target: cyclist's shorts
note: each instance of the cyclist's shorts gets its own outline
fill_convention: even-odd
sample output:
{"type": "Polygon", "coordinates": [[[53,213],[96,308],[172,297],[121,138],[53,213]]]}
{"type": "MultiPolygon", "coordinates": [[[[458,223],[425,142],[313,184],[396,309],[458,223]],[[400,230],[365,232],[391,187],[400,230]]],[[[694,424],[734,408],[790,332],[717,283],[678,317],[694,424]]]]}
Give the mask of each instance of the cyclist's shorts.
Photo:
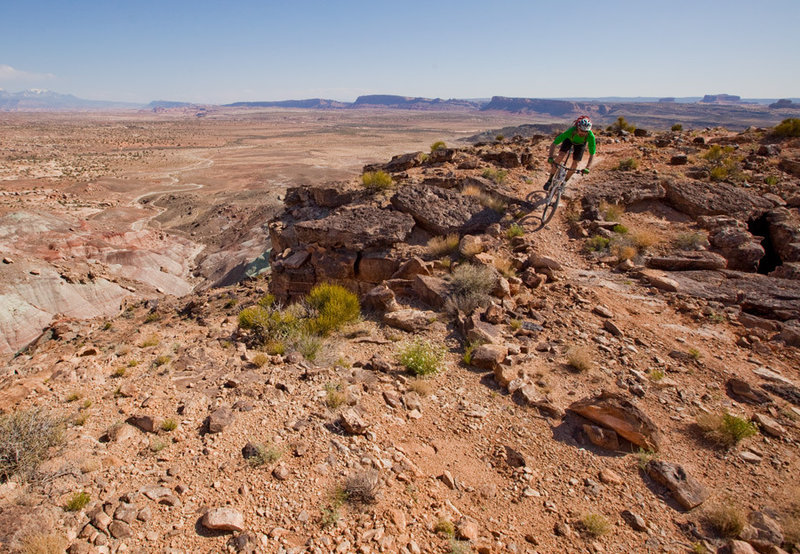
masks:
{"type": "Polygon", "coordinates": [[[573,144],[570,139],[566,138],[562,143],[560,149],[561,152],[567,152],[571,147],[573,150],[573,158],[575,161],[579,161],[582,159],[585,148],[586,143],[577,144],[573,144]]]}

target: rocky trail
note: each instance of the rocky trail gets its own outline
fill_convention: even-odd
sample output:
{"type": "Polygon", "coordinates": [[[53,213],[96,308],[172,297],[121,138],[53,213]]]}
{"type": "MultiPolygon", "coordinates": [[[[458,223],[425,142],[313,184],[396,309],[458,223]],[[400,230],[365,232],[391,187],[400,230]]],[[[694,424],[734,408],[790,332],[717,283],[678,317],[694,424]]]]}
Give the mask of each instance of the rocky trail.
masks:
{"type": "Polygon", "coordinates": [[[573,181],[554,219],[542,229],[526,223],[523,199],[541,189],[548,138],[497,140],[471,146],[410,153],[364,169],[392,175],[392,187],[366,187],[355,181],[287,189],[284,210],[269,223],[271,272],[230,286],[130,303],[118,317],[60,321],[8,364],[0,388],[4,418],[34,410],[67,420],[63,437],[26,476],[16,473],[0,484],[0,544],[9,551],[90,553],[107,552],[446,553],[791,552],[800,548],[800,352],[800,320],[799,178],[777,167],[800,152],[798,141],[784,140],[768,156],[756,153],[775,143],[764,130],[734,134],[711,128],[701,133],[599,134],[603,154],[590,175],[573,181]],[[333,283],[358,295],[362,317],[325,337],[295,336],[282,325],[308,315],[290,301],[304,299],[318,283],[333,283]],[[710,181],[706,154],[716,144],[738,144],[737,179],[710,181]],[[402,355],[417,345],[435,360],[437,372],[417,376],[402,355]],[[266,337],[241,323],[246,312],[268,316],[266,337]],[[722,431],[721,420],[738,430],[733,439],[722,431]],[[31,544],[49,544],[52,550],[33,550],[31,544]]]}

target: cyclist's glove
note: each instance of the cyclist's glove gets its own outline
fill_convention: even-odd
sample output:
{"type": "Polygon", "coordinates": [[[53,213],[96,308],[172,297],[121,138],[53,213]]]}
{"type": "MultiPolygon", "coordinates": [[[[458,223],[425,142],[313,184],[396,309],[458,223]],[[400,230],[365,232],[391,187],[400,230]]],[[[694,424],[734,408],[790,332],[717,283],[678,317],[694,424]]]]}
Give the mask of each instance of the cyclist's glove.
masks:
{"type": "Polygon", "coordinates": [[[583,175],[587,175],[589,173],[589,169],[587,168],[585,168],[581,171],[583,175]]]}
{"type": "Polygon", "coordinates": [[[549,164],[553,164],[554,162],[554,158],[550,157],[548,157],[547,162],[549,164]]]}

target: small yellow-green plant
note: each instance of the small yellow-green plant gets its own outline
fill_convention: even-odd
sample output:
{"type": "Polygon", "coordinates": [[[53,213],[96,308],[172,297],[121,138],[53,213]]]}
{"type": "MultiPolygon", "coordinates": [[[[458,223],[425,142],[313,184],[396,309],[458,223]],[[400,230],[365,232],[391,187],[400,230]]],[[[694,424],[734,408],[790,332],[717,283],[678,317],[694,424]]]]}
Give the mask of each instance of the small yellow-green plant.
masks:
{"type": "Polygon", "coordinates": [[[119,367],[112,373],[112,377],[115,378],[121,378],[125,376],[126,372],[126,368],[124,367],[119,367]]]}
{"type": "Polygon", "coordinates": [[[705,243],[706,239],[705,235],[700,232],[687,232],[685,233],[681,233],[676,236],[673,242],[676,248],[683,250],[695,250],[705,243]]]}
{"type": "Polygon", "coordinates": [[[653,451],[640,448],[636,453],[637,465],[640,470],[644,471],[649,461],[657,457],[657,453],[653,451]]]}
{"type": "Polygon", "coordinates": [[[254,444],[256,450],[255,455],[248,458],[248,463],[253,467],[273,464],[281,458],[283,454],[282,450],[270,444],[254,444]]]}
{"type": "Polygon", "coordinates": [[[655,382],[661,381],[665,376],[665,372],[662,370],[658,368],[652,368],[648,374],[648,375],[651,380],[655,382]]]}
{"type": "Polygon", "coordinates": [[[600,235],[595,235],[586,240],[585,245],[585,249],[590,252],[601,252],[607,249],[610,243],[610,239],[607,238],[600,235]]]}
{"type": "Polygon", "coordinates": [[[154,312],[149,312],[145,318],[145,323],[149,323],[157,321],[158,321],[162,318],[158,312],[152,311],[154,312]]]}
{"type": "Polygon", "coordinates": [[[620,161],[617,166],[617,169],[621,171],[632,171],[638,169],[639,163],[637,159],[633,158],[627,158],[620,161]]]}
{"type": "Polygon", "coordinates": [[[178,424],[176,420],[172,418],[167,418],[162,422],[161,427],[162,431],[168,432],[172,431],[176,429],[178,424]]]}
{"type": "Polygon", "coordinates": [[[342,486],[336,486],[328,493],[328,497],[325,503],[321,509],[321,514],[320,523],[323,528],[328,528],[336,525],[340,517],[340,509],[347,500],[347,494],[345,490],[342,486]]]}
{"type": "Polygon", "coordinates": [[[439,519],[434,527],[434,532],[448,537],[455,537],[455,528],[454,524],[450,520],[444,519],[439,519]]]}
{"type": "Polygon", "coordinates": [[[601,201],[599,206],[600,212],[605,221],[613,222],[611,221],[619,221],[621,217],[624,212],[624,207],[618,204],[610,203],[606,201],[601,201]]]}
{"type": "Polygon", "coordinates": [[[392,187],[393,183],[392,177],[387,173],[383,171],[371,171],[363,173],[362,177],[362,185],[367,189],[373,191],[379,191],[386,190],[392,187]]]}
{"type": "Polygon", "coordinates": [[[333,410],[345,403],[345,394],[343,393],[341,384],[335,383],[327,383],[325,387],[326,393],[326,405],[333,410]]]}
{"type": "Polygon", "coordinates": [[[163,450],[168,446],[168,442],[157,438],[155,438],[150,441],[149,449],[154,453],[157,453],[163,450]]]}
{"type": "Polygon", "coordinates": [[[66,402],[69,403],[74,402],[81,398],[80,394],[78,392],[74,392],[69,394],[66,398],[66,402]]]}
{"type": "Polygon", "coordinates": [[[678,123],[676,123],[672,125],[671,129],[672,131],[679,132],[683,130],[683,128],[682,124],[678,123]]]}
{"type": "Polygon", "coordinates": [[[69,512],[79,511],[85,507],[91,500],[91,496],[86,492],[80,492],[72,495],[64,507],[64,511],[71,511],[69,512]]]}
{"type": "Polygon", "coordinates": [[[306,299],[307,303],[316,310],[316,316],[309,321],[309,329],[316,334],[325,336],[347,324],[356,320],[360,317],[360,305],[357,296],[340,285],[336,285],[323,283],[316,286],[312,289],[306,299]]]}
{"type": "Polygon", "coordinates": [[[512,331],[516,331],[520,330],[523,326],[523,321],[518,318],[514,318],[509,321],[509,326],[511,327],[512,331]]]}
{"type": "Polygon", "coordinates": [[[423,397],[429,396],[433,392],[433,388],[429,381],[422,378],[415,378],[410,381],[409,386],[409,390],[413,391],[423,397]]]}
{"type": "Polygon", "coordinates": [[[688,351],[688,356],[694,360],[699,360],[702,356],[701,352],[698,349],[694,348],[690,348],[688,351]]]}
{"type": "Polygon", "coordinates": [[[134,359],[128,361],[127,366],[132,368],[138,366],[139,362],[138,360],[134,359]]]}
{"type": "Polygon", "coordinates": [[[263,353],[257,353],[253,358],[251,362],[254,366],[259,367],[263,367],[267,362],[268,364],[269,359],[267,355],[263,353]]]}
{"type": "Polygon", "coordinates": [[[506,237],[509,239],[522,236],[525,234],[524,228],[516,223],[512,223],[509,227],[506,232],[506,237]]]}
{"type": "Polygon", "coordinates": [[[778,177],[774,176],[768,176],[764,179],[764,183],[770,186],[774,186],[778,184],[780,182],[779,181],[778,177]]]}
{"type": "Polygon", "coordinates": [[[635,130],[635,126],[627,122],[624,117],[620,116],[617,121],[608,127],[607,128],[608,132],[613,132],[617,134],[621,134],[622,130],[631,133],[635,130]]]}
{"type": "Polygon", "coordinates": [[[168,363],[171,361],[172,357],[168,355],[160,355],[155,358],[153,362],[153,366],[158,367],[159,367],[168,363]]]}
{"type": "Polygon", "coordinates": [[[488,168],[483,171],[482,176],[487,179],[491,180],[497,184],[502,184],[507,177],[508,173],[506,170],[500,169],[488,168]]]}
{"type": "Polygon", "coordinates": [[[607,518],[601,514],[589,513],[582,517],[581,522],[583,529],[590,535],[594,537],[598,537],[610,532],[611,526],[607,518]]]}
{"type": "Polygon", "coordinates": [[[617,224],[612,227],[612,231],[615,233],[620,234],[627,234],[629,230],[628,227],[622,224],[617,224]]]}
{"type": "Polygon", "coordinates": [[[442,367],[445,352],[443,347],[438,347],[423,339],[419,339],[407,345],[399,354],[399,361],[406,369],[419,376],[431,375],[437,373],[442,367]]]}
{"type": "Polygon", "coordinates": [[[435,141],[430,147],[431,154],[437,150],[446,148],[446,145],[444,141],[435,141]]]}

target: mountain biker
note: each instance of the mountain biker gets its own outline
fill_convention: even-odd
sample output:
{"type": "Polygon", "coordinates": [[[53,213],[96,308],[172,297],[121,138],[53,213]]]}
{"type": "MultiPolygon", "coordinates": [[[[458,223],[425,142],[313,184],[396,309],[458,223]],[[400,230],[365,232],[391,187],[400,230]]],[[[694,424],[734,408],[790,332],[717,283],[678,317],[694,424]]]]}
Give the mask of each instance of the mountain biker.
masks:
{"type": "Polygon", "coordinates": [[[584,174],[588,174],[596,151],[596,143],[595,136],[591,130],[592,123],[588,116],[580,116],[575,121],[573,125],[564,132],[556,137],[551,145],[547,160],[551,167],[550,175],[543,189],[548,190],[557,168],[557,164],[562,163],[570,149],[573,148],[572,164],[567,173],[565,182],[569,180],[576,170],[578,163],[582,158],[587,143],[590,156],[584,169],[580,171],[584,174]],[[553,158],[555,147],[561,143],[560,152],[557,159],[553,158]]]}

